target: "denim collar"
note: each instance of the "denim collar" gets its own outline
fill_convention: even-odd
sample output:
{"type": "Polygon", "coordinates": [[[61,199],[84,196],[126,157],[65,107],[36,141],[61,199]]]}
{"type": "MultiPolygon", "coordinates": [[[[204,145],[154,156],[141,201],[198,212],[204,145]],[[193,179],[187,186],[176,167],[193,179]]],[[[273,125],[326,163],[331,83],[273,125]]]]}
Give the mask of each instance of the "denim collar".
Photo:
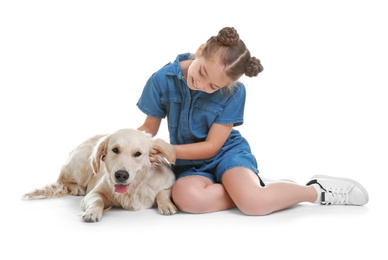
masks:
{"type": "Polygon", "coordinates": [[[181,68],[180,66],[180,62],[182,61],[189,60],[193,60],[195,59],[195,55],[191,53],[185,53],[183,54],[179,54],[175,60],[172,64],[172,66],[169,66],[169,70],[165,73],[170,76],[177,76],[179,80],[180,79],[184,79],[183,73],[181,68]]]}

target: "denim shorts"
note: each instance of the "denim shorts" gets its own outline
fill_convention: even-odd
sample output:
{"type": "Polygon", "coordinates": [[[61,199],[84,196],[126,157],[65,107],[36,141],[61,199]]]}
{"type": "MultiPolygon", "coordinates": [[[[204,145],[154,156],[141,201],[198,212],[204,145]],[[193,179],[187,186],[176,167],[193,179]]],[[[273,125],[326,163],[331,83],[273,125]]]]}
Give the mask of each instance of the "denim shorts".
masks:
{"type": "MultiPolygon", "coordinates": [[[[197,175],[207,177],[214,183],[222,183],[222,177],[224,173],[230,169],[237,167],[241,167],[249,169],[258,175],[259,173],[255,156],[251,152],[250,147],[246,139],[241,136],[236,136],[236,137],[229,139],[224,145],[215,157],[207,160],[197,161],[193,164],[174,166],[173,169],[177,179],[188,176],[197,175]]],[[[260,178],[259,178],[261,186],[266,186],[260,178]]]]}

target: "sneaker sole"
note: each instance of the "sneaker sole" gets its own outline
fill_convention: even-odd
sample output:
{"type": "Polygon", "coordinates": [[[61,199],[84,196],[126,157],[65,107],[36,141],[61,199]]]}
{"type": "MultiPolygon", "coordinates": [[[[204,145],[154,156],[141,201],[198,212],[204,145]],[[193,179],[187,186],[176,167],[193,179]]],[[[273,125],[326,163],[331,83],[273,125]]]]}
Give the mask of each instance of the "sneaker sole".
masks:
{"type": "Polygon", "coordinates": [[[368,203],[369,199],[369,195],[366,189],[358,182],[352,179],[348,178],[339,177],[335,177],[327,175],[315,175],[310,179],[317,179],[321,178],[322,179],[331,179],[338,180],[347,181],[354,184],[355,185],[363,192],[366,197],[366,201],[364,205],[368,203]]]}

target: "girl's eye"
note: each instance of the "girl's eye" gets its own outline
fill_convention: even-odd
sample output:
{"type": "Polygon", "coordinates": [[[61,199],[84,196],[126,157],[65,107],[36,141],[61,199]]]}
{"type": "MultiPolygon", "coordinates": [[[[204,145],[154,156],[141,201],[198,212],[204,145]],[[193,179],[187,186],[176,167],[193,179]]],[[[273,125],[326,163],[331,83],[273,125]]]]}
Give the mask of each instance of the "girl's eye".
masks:
{"type": "Polygon", "coordinates": [[[134,157],[138,157],[142,155],[142,153],[138,151],[139,152],[134,153],[134,157]]]}
{"type": "Polygon", "coordinates": [[[119,152],[119,149],[117,148],[113,148],[112,151],[113,152],[116,154],[120,153],[119,152]]]}

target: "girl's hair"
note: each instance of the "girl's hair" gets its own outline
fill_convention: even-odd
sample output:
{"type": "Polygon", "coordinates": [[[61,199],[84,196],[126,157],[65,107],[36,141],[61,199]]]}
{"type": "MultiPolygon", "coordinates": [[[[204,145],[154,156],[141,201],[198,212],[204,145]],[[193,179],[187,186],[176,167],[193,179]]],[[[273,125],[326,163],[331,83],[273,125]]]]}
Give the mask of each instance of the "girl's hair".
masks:
{"type": "Polygon", "coordinates": [[[238,34],[235,28],[231,27],[225,27],[219,31],[218,36],[212,36],[206,43],[202,51],[205,58],[209,58],[216,53],[219,52],[221,60],[225,67],[224,71],[227,76],[234,81],[237,81],[244,74],[249,77],[257,76],[261,72],[263,71],[263,67],[259,59],[252,57],[244,42],[240,39],[238,34]]]}

